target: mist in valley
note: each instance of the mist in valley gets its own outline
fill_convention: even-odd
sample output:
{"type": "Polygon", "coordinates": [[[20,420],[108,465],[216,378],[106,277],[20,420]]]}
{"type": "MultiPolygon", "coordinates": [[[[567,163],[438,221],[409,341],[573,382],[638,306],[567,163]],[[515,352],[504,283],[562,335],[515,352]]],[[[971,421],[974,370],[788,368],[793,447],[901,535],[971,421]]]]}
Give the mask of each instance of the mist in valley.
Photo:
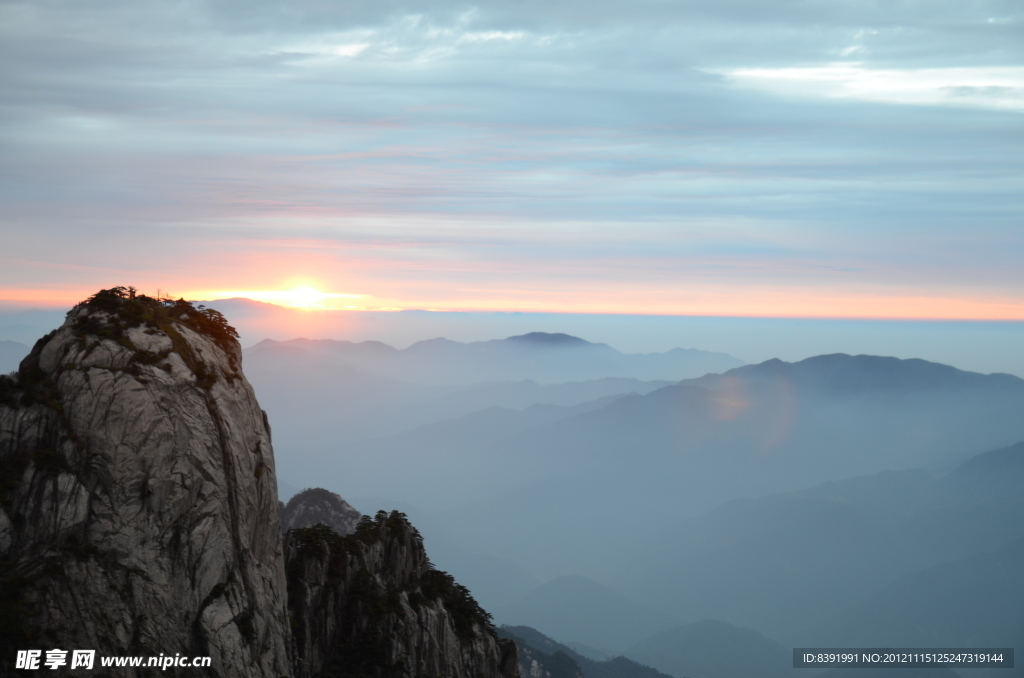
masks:
{"type": "Polygon", "coordinates": [[[0,647],[0,670],[80,636],[108,654],[214,654],[210,675],[225,678],[734,678],[1024,678],[1024,668],[793,669],[795,647],[1024,648],[1024,39],[1024,2],[972,2],[401,2],[11,2],[0,5],[7,68],[0,69],[3,206],[0,264],[0,647]],[[38,646],[14,637],[39,627],[38,646]]]}
{"type": "MultiPolygon", "coordinates": [[[[774,359],[749,364],[730,353],[686,347],[635,354],[566,333],[526,332],[488,340],[427,339],[400,348],[383,342],[299,338],[255,341],[244,352],[243,367],[271,424],[282,501],[305,488],[324,488],[346,499],[345,526],[381,509],[403,511],[422,533],[431,561],[463,583],[511,637],[554,678],[575,665],[588,678],[790,675],[793,647],[1015,647],[1024,634],[1024,379],[1004,373],[981,374],[922,359],[831,353],[790,361],[774,359]]],[[[15,366],[28,347],[11,322],[0,356],[15,366]]],[[[1018,668],[991,675],[1021,675],[1018,668]]]]}
{"type": "Polygon", "coordinates": [[[364,513],[398,508],[423,531],[432,560],[466,585],[496,620],[604,658],[620,655],[678,678],[695,674],[717,654],[749,659],[720,665],[720,675],[789,675],[793,646],[1011,647],[1023,640],[1024,482],[1024,380],[1012,375],[972,373],[925,360],[839,354],[748,364],[722,353],[690,350],[633,356],[565,334],[535,333],[484,342],[425,341],[400,350],[379,342],[263,341],[245,350],[245,370],[271,420],[283,496],[314,485],[335,491],[364,513]]]}

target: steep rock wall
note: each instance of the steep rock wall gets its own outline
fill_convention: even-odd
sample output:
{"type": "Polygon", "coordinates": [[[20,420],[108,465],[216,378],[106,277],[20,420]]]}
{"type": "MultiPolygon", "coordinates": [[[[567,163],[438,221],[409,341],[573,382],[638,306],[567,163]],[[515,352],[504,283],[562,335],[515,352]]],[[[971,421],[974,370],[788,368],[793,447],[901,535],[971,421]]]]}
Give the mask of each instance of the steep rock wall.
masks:
{"type": "MultiPolygon", "coordinates": [[[[138,296],[129,288],[106,289],[73,309],[62,327],[39,340],[14,377],[0,376],[0,676],[15,675],[10,663],[19,649],[95,649],[98,656],[210,655],[212,667],[181,669],[190,676],[414,678],[518,678],[516,644],[498,640],[488,616],[462,587],[430,565],[419,536],[401,514],[382,515],[352,527],[354,509],[341,512],[354,533],[344,538],[322,525],[291,531],[282,542],[270,427],[242,373],[237,336],[219,313],[187,304],[138,296]]],[[[97,668],[97,675],[152,676],[151,668],[97,668]]],[[[303,512],[304,521],[337,513],[333,505],[303,512]]],[[[67,675],[65,667],[47,675],[67,675]]]]}
{"type": "Polygon", "coordinates": [[[446,678],[519,678],[518,651],[514,642],[499,640],[486,612],[481,610],[468,591],[429,563],[419,533],[406,521],[404,514],[379,512],[374,520],[361,521],[352,535],[342,537],[323,525],[289,531],[285,545],[296,678],[330,677],[349,678],[403,678],[442,676],[446,678]]]}
{"type": "MultiPolygon", "coordinates": [[[[100,655],[190,654],[212,656],[211,676],[290,676],[289,635],[274,464],[269,427],[240,368],[241,352],[233,331],[219,314],[189,304],[136,297],[133,290],[117,288],[102,292],[70,311],[63,326],[38,342],[14,379],[3,377],[0,386],[0,636],[6,658],[27,647],[96,649],[100,655]]],[[[134,669],[120,669],[114,674],[135,675],[134,669]]]]}

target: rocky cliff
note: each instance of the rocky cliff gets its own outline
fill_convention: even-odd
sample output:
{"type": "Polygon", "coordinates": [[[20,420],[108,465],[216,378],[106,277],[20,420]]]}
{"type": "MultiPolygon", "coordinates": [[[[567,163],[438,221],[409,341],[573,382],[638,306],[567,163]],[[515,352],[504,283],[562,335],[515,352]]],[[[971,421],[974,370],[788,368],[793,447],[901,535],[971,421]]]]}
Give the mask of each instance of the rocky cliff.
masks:
{"type": "Polygon", "coordinates": [[[287,611],[274,464],[268,423],[240,369],[241,353],[233,331],[219,314],[189,304],[138,297],[129,289],[104,290],[71,311],[62,327],[39,340],[13,379],[5,376],[0,388],[0,547],[5,660],[25,647],[96,649],[98,655],[211,655],[213,676],[289,675],[287,611]]]}
{"type": "MultiPolygon", "coordinates": [[[[430,566],[417,533],[398,513],[363,522],[344,538],[322,525],[287,534],[287,580],[269,424],[243,374],[237,335],[220,314],[185,302],[151,299],[125,287],[102,291],[70,311],[63,326],[39,340],[16,374],[0,377],[0,676],[8,675],[17,649],[95,649],[98,657],[181,655],[212,657],[210,669],[187,668],[188,676],[336,676],[511,678],[518,675],[515,644],[499,644],[487,617],[464,589],[430,566]]],[[[153,669],[103,668],[102,675],[142,676],[153,669]]]]}
{"type": "Polygon", "coordinates": [[[464,587],[454,582],[451,576],[433,568],[426,556],[421,537],[401,513],[380,511],[374,519],[365,518],[351,535],[342,537],[323,525],[290,531],[286,543],[291,621],[294,637],[296,677],[330,676],[369,678],[428,676],[518,678],[518,651],[513,641],[499,640],[489,618],[464,587]]]}
{"type": "Polygon", "coordinates": [[[591,656],[585,656],[572,647],[559,643],[530,627],[524,626],[503,626],[497,630],[499,637],[514,640],[518,646],[521,676],[532,678],[673,678],[666,674],[622,656],[609,657],[606,653],[588,647],[591,656]]]}
{"type": "Polygon", "coordinates": [[[361,513],[346,502],[337,494],[321,488],[310,488],[302,491],[291,498],[281,511],[281,526],[284,531],[295,528],[302,528],[320,524],[325,525],[340,536],[344,536],[353,533],[362,518],[361,513]]]}

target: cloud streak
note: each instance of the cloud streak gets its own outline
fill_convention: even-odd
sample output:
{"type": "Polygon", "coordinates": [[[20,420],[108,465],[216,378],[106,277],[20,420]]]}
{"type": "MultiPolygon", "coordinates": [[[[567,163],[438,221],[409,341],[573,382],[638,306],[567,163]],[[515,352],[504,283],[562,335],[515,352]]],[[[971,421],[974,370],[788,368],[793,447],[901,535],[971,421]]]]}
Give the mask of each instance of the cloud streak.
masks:
{"type": "Polygon", "coordinates": [[[1024,283],[1016,271],[1024,251],[1023,39],[1020,7],[1010,2],[896,2],[883,8],[858,2],[816,3],[618,3],[376,3],[361,5],[255,2],[127,3],[113,0],[82,5],[48,2],[0,3],[0,200],[7,263],[0,272],[0,296],[11,300],[35,290],[73,290],[74,300],[98,285],[130,283],[183,290],[270,290],[304,275],[326,291],[364,294],[387,307],[644,310],[659,313],[692,313],[1023,318],[1024,283]]]}
{"type": "Polygon", "coordinates": [[[844,98],[900,104],[943,105],[1003,109],[1024,112],[1024,67],[974,67],[919,69],[869,69],[858,63],[842,63],[811,67],[771,68],[745,68],[719,71],[740,85],[807,98],[844,98]]]}

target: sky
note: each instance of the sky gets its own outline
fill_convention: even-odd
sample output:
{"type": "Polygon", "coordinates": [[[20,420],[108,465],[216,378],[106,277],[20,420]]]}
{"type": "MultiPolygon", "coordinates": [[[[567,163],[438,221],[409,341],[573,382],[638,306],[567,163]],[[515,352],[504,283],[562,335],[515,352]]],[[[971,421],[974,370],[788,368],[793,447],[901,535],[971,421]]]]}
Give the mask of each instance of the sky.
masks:
{"type": "Polygon", "coordinates": [[[0,0],[0,302],[8,307],[67,306],[103,287],[132,284],[145,292],[204,299],[240,296],[287,303],[281,292],[310,287],[298,300],[334,308],[760,317],[1024,321],[1024,4],[1000,0],[814,0],[427,2],[20,0],[0,0]]]}

